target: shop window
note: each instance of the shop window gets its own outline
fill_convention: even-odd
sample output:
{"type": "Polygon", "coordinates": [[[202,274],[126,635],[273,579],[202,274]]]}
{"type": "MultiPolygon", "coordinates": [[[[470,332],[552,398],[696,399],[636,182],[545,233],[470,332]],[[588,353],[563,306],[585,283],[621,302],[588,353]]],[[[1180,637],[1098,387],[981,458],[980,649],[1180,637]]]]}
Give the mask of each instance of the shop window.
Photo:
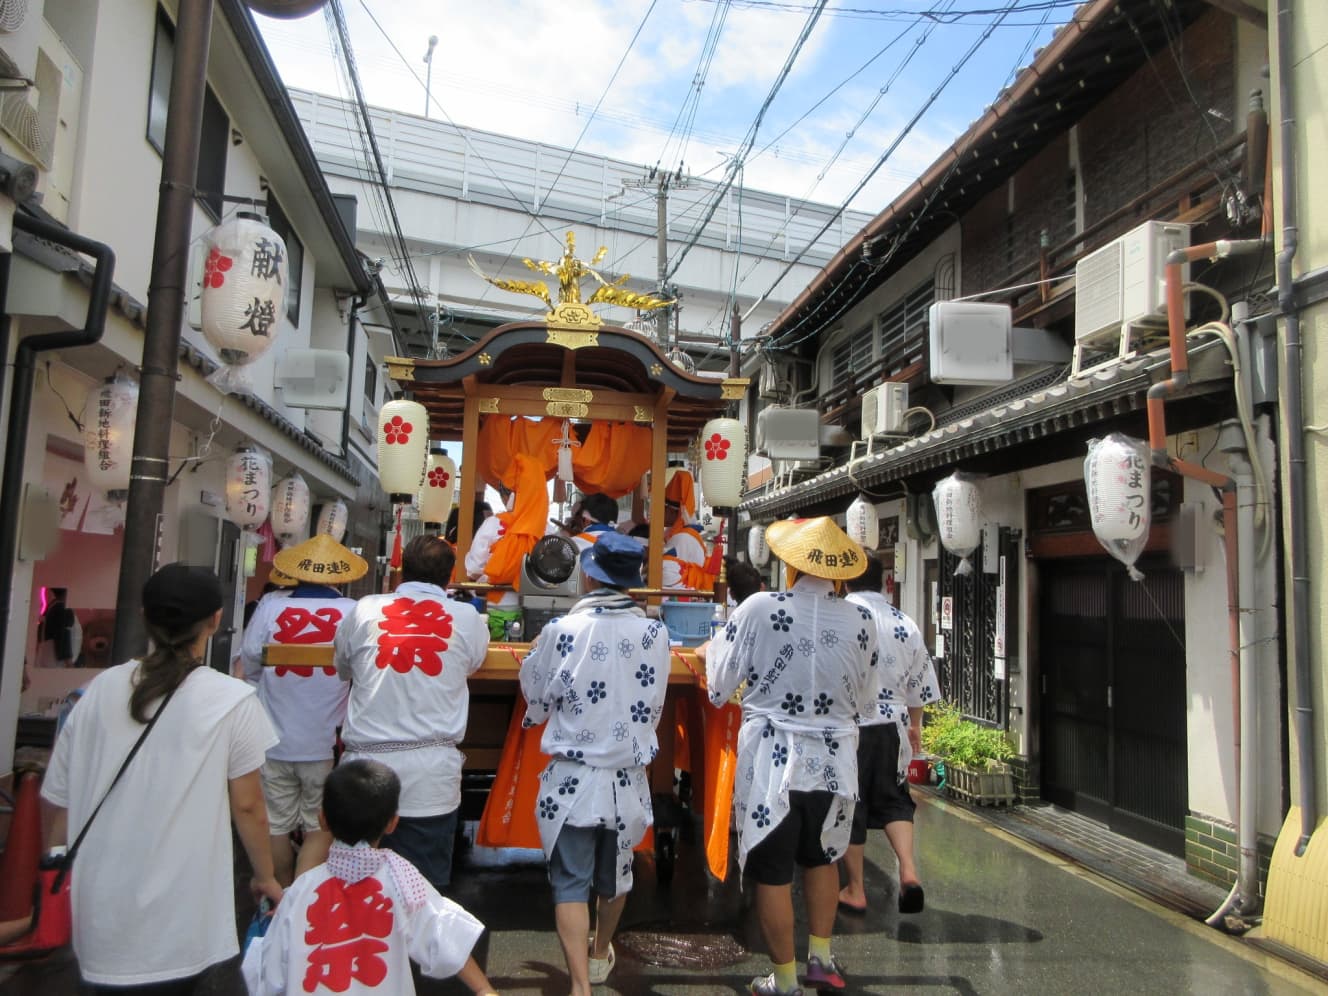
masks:
{"type": "Polygon", "coordinates": [[[300,315],[300,301],[302,290],[302,276],[304,247],[276,199],[269,190],[267,200],[267,213],[270,226],[283,240],[287,250],[288,272],[288,283],[286,297],[287,316],[293,326],[298,327],[300,315]]]}
{"type": "MultiPolygon", "coordinates": [[[[196,200],[215,221],[221,220],[230,132],[229,118],[209,86],[205,91],[198,165],[196,176],[196,200]]],[[[164,11],[158,9],[150,85],[147,130],[147,140],[160,153],[164,152],[169,96],[174,60],[174,28],[164,11]]]]}

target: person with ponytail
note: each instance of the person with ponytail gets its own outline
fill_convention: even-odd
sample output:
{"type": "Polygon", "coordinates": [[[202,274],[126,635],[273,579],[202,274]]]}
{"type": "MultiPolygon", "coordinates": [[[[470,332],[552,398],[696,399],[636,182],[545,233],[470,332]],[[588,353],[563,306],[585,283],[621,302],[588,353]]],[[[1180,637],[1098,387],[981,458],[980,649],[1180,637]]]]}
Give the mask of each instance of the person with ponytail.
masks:
{"type": "Polygon", "coordinates": [[[59,734],[41,792],[54,811],[48,844],[64,844],[89,826],[72,873],[73,944],[83,979],[91,992],[187,994],[217,981],[214,969],[238,954],[230,824],[233,820],[253,872],[250,887],[255,900],[279,901],[283,892],[275,878],[259,769],[277,737],[251,686],[203,664],[208,642],[219,627],[225,595],[216,574],[204,568],[171,563],[154,574],[142,588],[142,610],[152,649],[144,656],[109,669],[94,679],[59,734]]]}

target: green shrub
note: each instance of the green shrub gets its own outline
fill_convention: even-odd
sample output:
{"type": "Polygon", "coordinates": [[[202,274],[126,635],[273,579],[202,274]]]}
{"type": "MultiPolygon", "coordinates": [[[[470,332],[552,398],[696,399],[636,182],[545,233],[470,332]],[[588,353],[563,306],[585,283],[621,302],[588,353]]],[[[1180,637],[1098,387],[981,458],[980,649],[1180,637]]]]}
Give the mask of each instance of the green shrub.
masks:
{"type": "Polygon", "coordinates": [[[942,702],[926,706],[921,736],[923,748],[929,753],[965,767],[981,769],[989,767],[991,762],[1002,762],[1014,755],[1014,751],[1003,731],[981,725],[963,717],[958,707],[949,703],[942,702]]]}

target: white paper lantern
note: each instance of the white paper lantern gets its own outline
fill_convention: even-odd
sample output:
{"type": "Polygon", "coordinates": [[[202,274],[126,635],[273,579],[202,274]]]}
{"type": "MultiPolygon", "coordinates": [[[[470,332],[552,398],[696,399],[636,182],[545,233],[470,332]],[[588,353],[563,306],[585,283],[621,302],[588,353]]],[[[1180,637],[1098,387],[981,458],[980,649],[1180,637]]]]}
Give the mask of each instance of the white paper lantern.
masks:
{"type": "Polygon", "coordinates": [[[421,403],[403,399],[398,399],[385,403],[380,410],[378,424],[378,468],[381,485],[395,503],[409,503],[419,491],[423,481],[428,447],[428,412],[421,403]]]}
{"type": "Polygon", "coordinates": [[[715,508],[732,508],[737,506],[743,492],[745,465],[747,451],[746,436],[742,423],[733,418],[716,418],[706,423],[701,432],[700,485],[706,501],[715,508]]]}
{"type": "Polygon", "coordinates": [[[1151,522],[1151,467],[1145,443],[1119,433],[1113,433],[1102,439],[1089,440],[1089,452],[1084,465],[1091,524],[1095,535],[1110,554],[1126,566],[1132,578],[1139,580],[1143,575],[1133,566],[1147,543],[1151,522]]]}
{"type": "Polygon", "coordinates": [[[874,504],[859,495],[846,511],[846,532],[851,539],[869,551],[875,550],[879,542],[879,519],[874,504]]]}
{"type": "Polygon", "coordinates": [[[973,569],[968,558],[981,541],[981,495],[976,481],[972,476],[961,473],[953,473],[936,484],[933,493],[936,512],[938,537],[946,550],[961,558],[956,575],[971,574],[973,569]]]}
{"type": "Polygon", "coordinates": [[[311,507],[310,491],[303,477],[297,473],[279,481],[273,490],[271,515],[272,531],[284,547],[301,541],[306,537],[311,507]]]}
{"type": "MultiPolygon", "coordinates": [[[[209,232],[206,237],[208,249],[201,293],[202,333],[216,349],[224,367],[235,367],[250,363],[269,348],[278,332],[285,312],[285,294],[288,283],[286,248],[283,240],[254,213],[240,212],[209,232]]],[[[233,370],[218,371],[238,381],[233,370]]]]}
{"type": "Polygon", "coordinates": [[[228,519],[243,530],[256,530],[267,518],[270,507],[271,485],[271,461],[267,454],[251,447],[241,447],[227,462],[225,494],[225,506],[228,519]]]}
{"type": "Polygon", "coordinates": [[[753,524],[748,531],[747,540],[747,550],[750,563],[759,568],[763,568],[768,565],[770,558],[770,549],[766,539],[764,526],[759,524],[753,524]]]}
{"type": "Polygon", "coordinates": [[[429,454],[424,481],[419,494],[420,519],[427,523],[446,523],[452,508],[458,479],[456,466],[444,449],[438,448],[429,454]]]}
{"type": "Polygon", "coordinates": [[[108,380],[88,396],[82,417],[85,448],[84,462],[91,487],[116,499],[122,499],[129,489],[139,391],[138,385],[128,378],[117,376],[108,380]]]}
{"type": "Polygon", "coordinates": [[[315,530],[315,535],[326,534],[338,542],[343,541],[348,521],[348,509],[344,501],[338,500],[324,504],[321,509],[315,530]]]}

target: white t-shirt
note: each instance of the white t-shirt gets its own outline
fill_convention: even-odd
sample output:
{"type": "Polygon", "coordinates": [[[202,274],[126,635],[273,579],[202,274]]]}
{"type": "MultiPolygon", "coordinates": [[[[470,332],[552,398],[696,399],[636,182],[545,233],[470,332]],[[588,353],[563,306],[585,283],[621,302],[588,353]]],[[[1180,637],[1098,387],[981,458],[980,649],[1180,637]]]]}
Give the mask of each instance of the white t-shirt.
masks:
{"type": "Polygon", "coordinates": [[[482,665],[490,642],[486,623],[470,604],[450,599],[440,587],[422,582],[405,582],[394,593],[362,597],[339,628],[335,640],[337,673],[352,685],[342,737],[346,750],[344,758],[368,757],[392,767],[402,782],[398,814],[409,817],[444,815],[459,807],[462,756],[456,746],[465,735],[469,701],[467,677],[482,665]]]}
{"type": "Polygon", "coordinates": [[[92,983],[119,986],[141,985],[188,977],[237,954],[232,847],[227,781],[257,770],[277,738],[250,685],[202,666],[189,673],[109,796],[106,790],[144,728],[129,715],[128,704],[137,660],[106,670],[93,680],[58,737],[42,787],[43,798],[68,810],[68,841],[72,843],[103,796],[107,798],[80,849],[72,877],[73,942],[83,976],[92,983]]]}
{"type": "Polygon", "coordinates": [[[334,597],[306,597],[300,587],[287,598],[261,600],[244,632],[241,653],[246,681],[256,683],[260,700],[277,730],[280,742],[268,752],[268,759],[293,762],[330,760],[333,756],[336,729],[344,720],[349,688],[337,675],[334,667],[264,667],[262,663],[263,648],[270,643],[307,646],[330,646],[341,621],[352,612],[357,602],[325,590],[334,597]]]}

